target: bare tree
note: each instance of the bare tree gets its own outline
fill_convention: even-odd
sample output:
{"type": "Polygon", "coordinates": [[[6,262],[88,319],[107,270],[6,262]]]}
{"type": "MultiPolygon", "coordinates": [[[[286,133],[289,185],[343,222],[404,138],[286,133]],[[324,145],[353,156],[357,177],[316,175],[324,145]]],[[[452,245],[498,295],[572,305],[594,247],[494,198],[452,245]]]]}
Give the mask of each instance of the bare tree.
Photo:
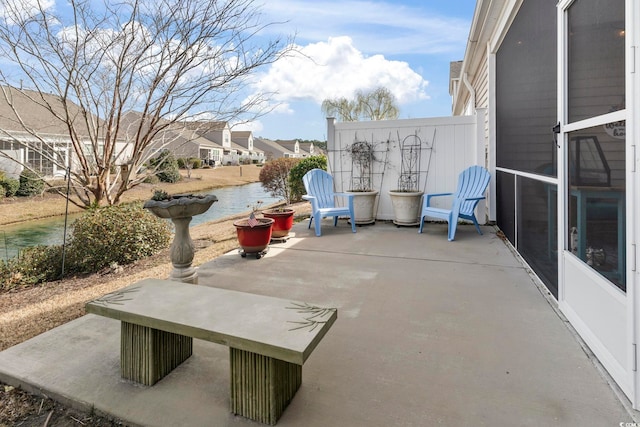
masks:
{"type": "Polygon", "coordinates": [[[357,98],[361,116],[371,120],[390,120],[397,119],[399,112],[394,95],[386,88],[382,87],[379,87],[374,90],[366,93],[360,92],[357,94],[357,98]]]}
{"type": "Polygon", "coordinates": [[[359,121],[359,109],[357,101],[341,97],[342,98],[327,99],[322,102],[321,109],[328,116],[336,116],[339,120],[344,122],[351,121],[359,121]]]}
{"type": "MultiPolygon", "coordinates": [[[[56,151],[66,144],[71,152],[71,177],[80,206],[118,203],[123,193],[142,182],[153,170],[143,170],[146,162],[159,151],[177,141],[187,142],[199,138],[213,122],[249,120],[264,113],[268,94],[246,96],[250,79],[259,68],[272,63],[288,53],[292,45],[289,38],[263,39],[262,31],[277,23],[262,23],[259,9],[252,0],[119,0],[70,0],[66,3],[49,0],[4,0],[0,6],[0,52],[5,63],[0,72],[3,100],[10,108],[4,120],[20,126],[0,129],[0,139],[20,144],[63,170],[66,166],[56,151]],[[24,118],[35,110],[52,117],[62,131],[68,142],[53,137],[49,131],[53,128],[34,125],[24,118]]],[[[24,166],[33,170],[33,165],[25,160],[24,166]]]]}
{"type": "Polygon", "coordinates": [[[379,87],[369,92],[358,91],[354,100],[350,100],[346,98],[327,99],[322,102],[321,110],[328,116],[336,115],[340,121],[376,120],[397,119],[399,112],[395,98],[387,88],[379,87]]]}

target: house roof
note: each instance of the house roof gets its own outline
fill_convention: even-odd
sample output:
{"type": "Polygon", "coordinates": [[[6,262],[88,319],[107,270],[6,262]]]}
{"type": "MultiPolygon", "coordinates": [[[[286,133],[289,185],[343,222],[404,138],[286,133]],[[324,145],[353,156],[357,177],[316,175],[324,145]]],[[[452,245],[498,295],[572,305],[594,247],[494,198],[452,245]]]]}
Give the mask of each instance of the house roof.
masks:
{"type": "Polygon", "coordinates": [[[252,131],[231,131],[231,138],[232,144],[236,144],[240,146],[245,150],[256,153],[263,153],[263,150],[255,146],[255,137],[253,142],[254,142],[253,149],[249,150],[249,140],[252,136],[252,131]]]}
{"type": "Polygon", "coordinates": [[[252,136],[252,131],[231,131],[232,139],[234,138],[241,139],[245,138],[247,139],[252,136]]]}
{"type": "Polygon", "coordinates": [[[310,155],[315,154],[317,154],[317,149],[313,143],[311,142],[299,142],[299,146],[300,152],[306,153],[310,155]],[[312,144],[314,148],[314,153],[311,152],[311,148],[312,144]]]}
{"type": "MultiPolygon", "coordinates": [[[[484,63],[487,52],[487,45],[493,40],[500,40],[495,33],[499,22],[511,20],[520,6],[514,7],[514,5],[506,0],[478,0],[476,4],[464,56],[459,74],[462,79],[467,73],[469,81],[473,82],[477,73],[481,73],[480,69],[484,63]]],[[[460,115],[465,107],[465,100],[473,96],[465,85],[460,85],[453,101],[453,106],[452,111],[453,115],[460,115]]],[[[471,107],[475,108],[476,104],[471,107]]]]}
{"type": "Polygon", "coordinates": [[[267,157],[270,153],[273,158],[283,157],[285,153],[292,154],[294,153],[276,142],[269,139],[259,138],[253,138],[253,146],[263,151],[267,157]]]}
{"type": "MultiPolygon", "coordinates": [[[[160,123],[168,127],[160,132],[156,138],[165,138],[173,144],[178,146],[188,143],[195,143],[201,148],[213,148],[222,149],[222,146],[204,136],[200,132],[201,128],[194,125],[194,122],[182,122],[170,123],[166,120],[161,119],[160,123]]],[[[127,136],[131,137],[133,129],[132,126],[138,123],[142,117],[142,113],[135,111],[129,111],[123,117],[121,121],[121,125],[124,131],[129,131],[127,136]]]]}
{"type": "MultiPolygon", "coordinates": [[[[25,132],[25,126],[32,132],[44,135],[56,135],[69,139],[69,130],[62,118],[57,118],[56,114],[64,118],[64,105],[58,96],[51,94],[45,94],[35,91],[6,86],[0,86],[0,129],[10,133],[25,132]]],[[[75,130],[81,137],[90,135],[87,127],[84,123],[84,118],[80,106],[67,100],[67,106],[73,120],[75,130]]]]}
{"type": "Polygon", "coordinates": [[[204,121],[200,120],[196,121],[189,120],[183,122],[187,128],[203,133],[215,131],[222,131],[229,128],[228,122],[224,121],[204,121]]]}
{"type": "Polygon", "coordinates": [[[459,80],[460,78],[463,62],[462,60],[458,61],[454,61],[450,62],[449,86],[449,91],[450,95],[453,95],[453,83],[455,80],[459,80]]]}

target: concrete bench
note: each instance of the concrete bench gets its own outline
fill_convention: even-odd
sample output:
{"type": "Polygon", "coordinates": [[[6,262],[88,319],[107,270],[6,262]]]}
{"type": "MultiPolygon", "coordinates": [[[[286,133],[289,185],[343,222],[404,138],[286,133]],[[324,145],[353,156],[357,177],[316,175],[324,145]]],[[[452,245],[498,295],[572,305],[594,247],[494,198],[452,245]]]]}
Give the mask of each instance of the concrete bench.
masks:
{"type": "Polygon", "coordinates": [[[154,384],[191,356],[193,337],[230,346],[231,398],[231,412],[261,422],[274,425],[301,385],[303,364],[337,318],[337,309],[317,307],[304,303],[234,291],[164,280],[147,279],[85,304],[87,312],[121,320],[121,374],[123,378],[147,385],[154,384]]]}

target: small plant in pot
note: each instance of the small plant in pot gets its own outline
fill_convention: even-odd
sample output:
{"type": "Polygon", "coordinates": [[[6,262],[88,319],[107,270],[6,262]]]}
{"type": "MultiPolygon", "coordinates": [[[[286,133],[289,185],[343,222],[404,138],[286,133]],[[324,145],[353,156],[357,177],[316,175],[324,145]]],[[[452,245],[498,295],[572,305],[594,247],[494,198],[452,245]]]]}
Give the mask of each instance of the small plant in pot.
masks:
{"type": "Polygon", "coordinates": [[[290,207],[292,194],[289,177],[290,172],[293,167],[299,163],[299,159],[291,158],[279,158],[267,162],[260,171],[259,179],[264,189],[269,192],[272,196],[283,200],[284,205],[263,211],[264,217],[274,219],[272,239],[286,239],[289,235],[291,229],[293,225],[293,218],[295,211],[290,207]]]}
{"type": "Polygon", "coordinates": [[[272,234],[272,228],[274,220],[270,218],[259,217],[259,211],[262,201],[258,201],[252,208],[251,212],[248,218],[238,220],[233,223],[236,229],[238,242],[241,248],[240,255],[245,258],[248,254],[253,254],[258,259],[265,255],[268,249],[272,234]]]}

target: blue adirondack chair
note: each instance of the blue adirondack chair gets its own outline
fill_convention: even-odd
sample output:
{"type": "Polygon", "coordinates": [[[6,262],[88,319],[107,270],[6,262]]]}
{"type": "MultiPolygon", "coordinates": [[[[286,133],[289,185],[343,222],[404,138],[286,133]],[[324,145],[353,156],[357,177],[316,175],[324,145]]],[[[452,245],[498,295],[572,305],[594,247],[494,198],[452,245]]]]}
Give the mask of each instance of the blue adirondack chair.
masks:
{"type": "Polygon", "coordinates": [[[353,195],[345,193],[335,193],[333,189],[333,179],[331,175],[325,171],[320,169],[312,169],[303,176],[303,181],[307,194],[302,198],[310,201],[312,206],[312,213],[309,225],[309,229],[315,218],[315,232],[316,236],[321,236],[321,220],[325,217],[334,217],[334,226],[337,226],[338,216],[349,216],[351,222],[352,232],[356,233],[353,195]],[[347,207],[342,207],[336,206],[335,201],[335,197],[344,197],[347,201],[347,207]]]}
{"type": "Polygon", "coordinates": [[[479,201],[485,198],[484,194],[489,183],[490,179],[490,173],[484,168],[480,166],[472,166],[460,173],[458,181],[458,186],[455,193],[448,193],[426,194],[424,200],[420,220],[419,233],[422,233],[424,224],[425,217],[437,218],[448,221],[448,240],[453,241],[455,236],[458,219],[466,219],[473,222],[479,234],[483,234],[482,233],[475,216],[474,211],[479,201]],[[453,196],[452,206],[450,210],[433,207],[431,205],[431,199],[440,196],[453,196]]]}

